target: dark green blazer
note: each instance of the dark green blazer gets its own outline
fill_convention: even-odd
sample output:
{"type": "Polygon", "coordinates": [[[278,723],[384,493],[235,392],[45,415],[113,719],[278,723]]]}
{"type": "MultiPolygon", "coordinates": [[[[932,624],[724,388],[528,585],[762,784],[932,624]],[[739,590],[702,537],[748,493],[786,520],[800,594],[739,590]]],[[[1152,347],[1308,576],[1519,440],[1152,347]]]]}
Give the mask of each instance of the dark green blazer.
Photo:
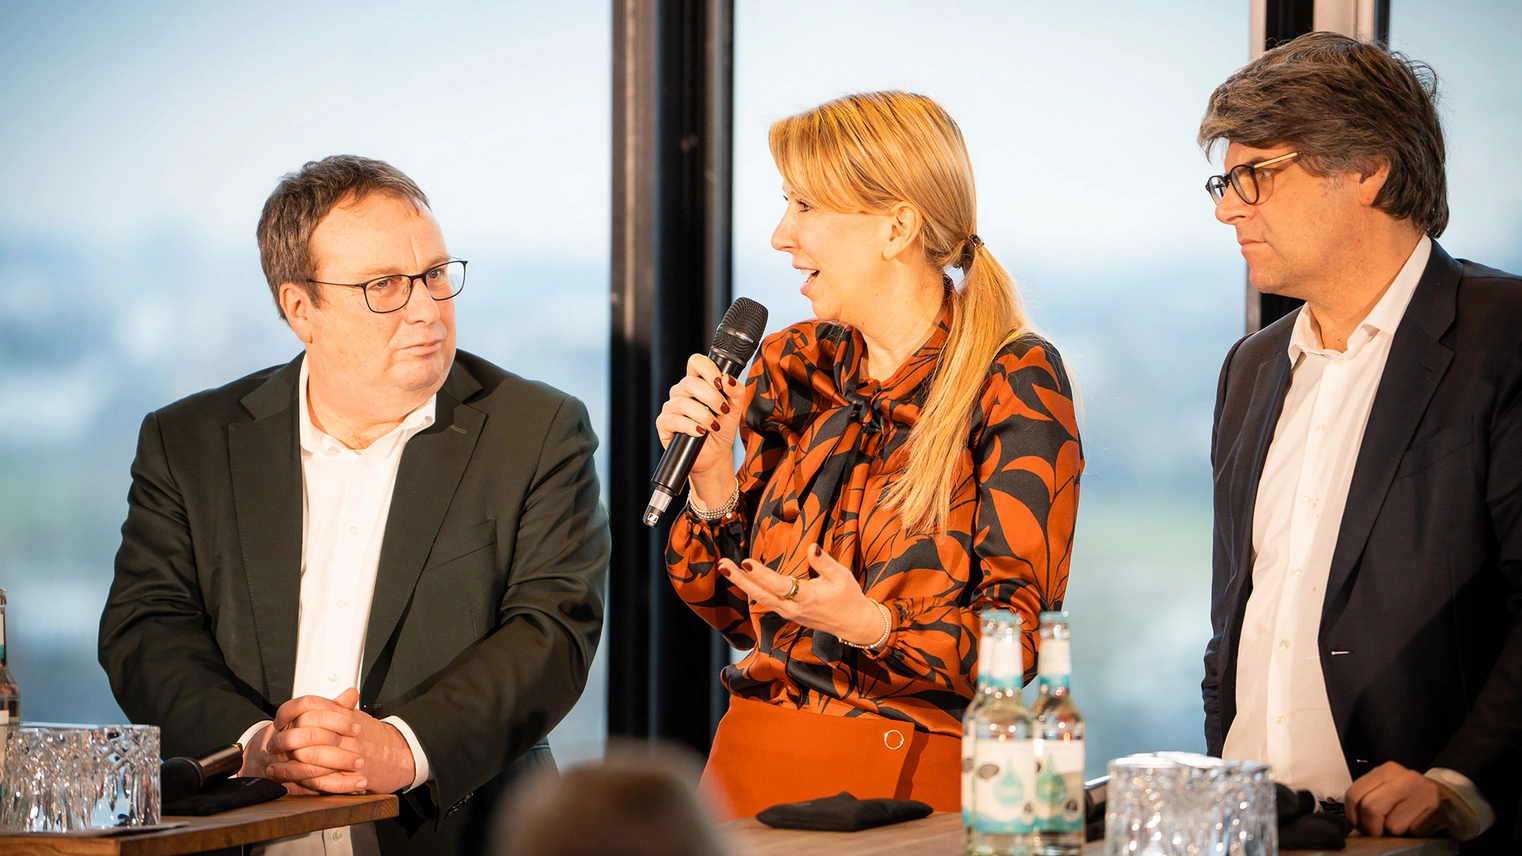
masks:
{"type": "MultiPolygon", "coordinates": [[[[400,461],[379,562],[361,669],[361,705],[375,717],[395,715],[409,723],[429,760],[434,781],[403,796],[401,818],[376,824],[383,853],[476,852],[491,798],[525,763],[550,763],[544,738],[580,696],[599,637],[610,546],[593,460],[597,440],[580,401],[543,384],[527,381],[461,351],[437,397],[436,422],[410,439],[400,461]]],[[[113,582],[101,622],[99,655],[118,702],[132,721],[161,726],[164,756],[197,754],[230,743],[293,696],[303,519],[303,488],[296,410],[300,358],[182,400],[145,417],[140,435],[113,582]]]]}

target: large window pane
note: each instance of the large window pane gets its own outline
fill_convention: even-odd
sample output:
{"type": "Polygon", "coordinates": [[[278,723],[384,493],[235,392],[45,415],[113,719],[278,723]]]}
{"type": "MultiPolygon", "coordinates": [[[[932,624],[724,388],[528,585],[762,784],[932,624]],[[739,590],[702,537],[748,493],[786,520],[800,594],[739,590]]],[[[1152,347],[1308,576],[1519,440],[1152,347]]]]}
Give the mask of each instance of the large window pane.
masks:
{"type": "Polygon", "coordinates": [[[1448,229],[1438,240],[1451,255],[1512,272],[1522,272],[1522,183],[1513,170],[1518,138],[1522,138],[1522,64],[1516,56],[1515,35],[1522,31],[1522,5],[1510,0],[1457,0],[1441,3],[1398,0],[1392,3],[1390,25],[1392,47],[1433,66],[1439,78],[1439,112],[1444,125],[1451,218],[1448,229]]]}
{"type": "MultiPolygon", "coordinates": [[[[0,15],[7,50],[0,53],[0,154],[6,192],[0,199],[0,564],[0,585],[10,589],[10,651],[28,719],[103,721],[122,719],[95,658],[96,624],[111,575],[138,426],[145,413],[187,394],[294,357],[300,344],[276,315],[260,269],[253,233],[263,200],[281,174],[315,158],[346,151],[386,159],[410,174],[430,196],[452,252],[471,260],[469,288],[458,298],[459,345],[522,375],[550,382],[585,400],[600,435],[606,435],[611,13],[607,2],[405,4],[310,1],[266,3],[5,4],[0,15]]],[[[562,757],[596,753],[604,736],[605,672],[599,663],[582,703],[552,738],[562,757]]]]}
{"type": "Polygon", "coordinates": [[[1247,6],[1198,0],[1153,3],[1019,4],[990,0],[949,5],[874,0],[822,3],[741,1],[736,14],[734,244],[736,289],[770,307],[773,330],[811,315],[787,256],[769,249],[769,236],[783,209],[779,179],[767,150],[766,129],[773,120],[851,91],[899,88],[934,96],[956,117],[968,141],[978,180],[981,237],[1018,279],[1031,316],[1066,356],[1083,396],[1086,467],[1067,605],[1072,614],[1076,698],[1089,718],[1089,773],[1101,773],[1106,759],[1141,749],[1202,749],[1201,661],[1209,631],[1210,495],[1209,438],[1217,368],[1243,325],[1244,269],[1231,231],[1215,222],[1203,182],[1211,170],[1193,140],[1211,89],[1248,58],[1247,6]]]}

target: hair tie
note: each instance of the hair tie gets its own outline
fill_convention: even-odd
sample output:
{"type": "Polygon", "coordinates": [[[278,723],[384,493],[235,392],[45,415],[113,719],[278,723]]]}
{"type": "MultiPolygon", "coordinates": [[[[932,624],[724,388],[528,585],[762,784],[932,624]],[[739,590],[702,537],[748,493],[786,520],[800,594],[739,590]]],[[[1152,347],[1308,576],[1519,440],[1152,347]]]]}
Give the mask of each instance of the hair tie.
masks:
{"type": "Polygon", "coordinates": [[[976,254],[976,250],[984,245],[982,239],[976,234],[971,234],[964,242],[962,252],[958,261],[957,267],[962,270],[968,269],[972,263],[976,254]]]}

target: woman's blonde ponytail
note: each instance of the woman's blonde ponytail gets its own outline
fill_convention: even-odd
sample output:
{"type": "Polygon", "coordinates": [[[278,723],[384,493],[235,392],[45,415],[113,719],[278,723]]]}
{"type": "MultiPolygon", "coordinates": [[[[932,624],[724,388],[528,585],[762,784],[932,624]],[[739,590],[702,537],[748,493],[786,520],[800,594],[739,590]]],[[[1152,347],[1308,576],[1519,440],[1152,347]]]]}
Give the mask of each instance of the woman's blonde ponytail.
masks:
{"type": "Polygon", "coordinates": [[[880,213],[903,201],[915,206],[922,216],[921,238],[927,259],[935,268],[961,268],[963,280],[953,288],[951,330],[925,403],[909,440],[907,470],[890,487],[886,500],[899,508],[907,528],[923,531],[945,531],[957,466],[968,439],[976,404],[996,353],[1013,333],[1023,330],[1026,324],[1013,280],[976,234],[976,197],[971,166],[959,128],[947,113],[929,97],[902,92],[874,92],[849,95],[773,124],[769,136],[772,154],[785,180],[813,203],[833,210],[880,213]]]}

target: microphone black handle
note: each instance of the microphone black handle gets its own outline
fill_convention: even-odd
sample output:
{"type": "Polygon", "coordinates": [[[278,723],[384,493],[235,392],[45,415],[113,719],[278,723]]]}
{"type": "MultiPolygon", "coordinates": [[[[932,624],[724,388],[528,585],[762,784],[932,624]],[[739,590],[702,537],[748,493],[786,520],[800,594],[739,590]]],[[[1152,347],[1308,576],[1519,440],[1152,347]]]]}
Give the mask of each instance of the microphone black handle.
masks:
{"type": "MultiPolygon", "coordinates": [[[[652,485],[673,497],[685,486],[693,465],[707,436],[697,437],[686,434],[676,434],[668,445],[652,478],[652,485]]],[[[724,375],[734,376],[745,364],[721,353],[711,352],[709,356],[724,375]]]]}

